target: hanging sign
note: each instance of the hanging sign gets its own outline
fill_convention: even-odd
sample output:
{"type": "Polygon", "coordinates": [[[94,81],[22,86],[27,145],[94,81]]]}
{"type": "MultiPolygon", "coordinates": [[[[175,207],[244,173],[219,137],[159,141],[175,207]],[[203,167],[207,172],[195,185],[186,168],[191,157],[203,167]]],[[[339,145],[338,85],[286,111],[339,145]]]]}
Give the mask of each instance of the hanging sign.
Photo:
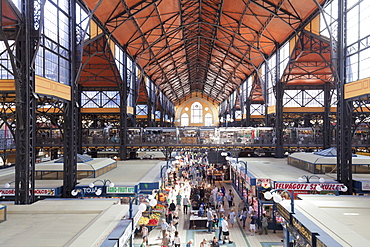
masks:
{"type": "Polygon", "coordinates": [[[134,187],[106,187],[107,194],[131,194],[135,193],[135,191],[134,187]]]}
{"type": "Polygon", "coordinates": [[[315,191],[316,191],[316,186],[319,185],[320,185],[323,191],[335,191],[343,186],[343,184],[337,183],[302,183],[296,182],[298,183],[292,182],[275,182],[274,187],[274,189],[278,189],[295,190],[315,191]]]}

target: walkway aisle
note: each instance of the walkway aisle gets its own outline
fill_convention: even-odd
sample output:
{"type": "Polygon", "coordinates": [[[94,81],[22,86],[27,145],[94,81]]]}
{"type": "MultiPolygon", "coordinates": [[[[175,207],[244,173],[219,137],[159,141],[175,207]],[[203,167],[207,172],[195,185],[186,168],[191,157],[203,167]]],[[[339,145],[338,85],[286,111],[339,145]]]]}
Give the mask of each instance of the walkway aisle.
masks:
{"type": "MultiPolygon", "coordinates": [[[[234,242],[231,244],[219,244],[223,247],[279,247],[283,246],[281,241],[282,237],[282,231],[278,231],[274,234],[270,229],[268,235],[261,235],[257,234],[251,237],[248,230],[249,226],[244,229],[241,228],[241,223],[238,219],[237,224],[234,224],[234,228],[230,228],[230,239],[234,242]]],[[[192,238],[194,241],[193,247],[198,247],[203,239],[210,241],[215,235],[218,239],[218,230],[212,234],[207,232],[207,229],[201,229],[189,230],[189,212],[186,216],[182,211],[178,213],[180,218],[179,222],[178,229],[182,244],[181,247],[185,247],[187,242],[192,238]]],[[[161,247],[162,236],[160,226],[158,226],[150,232],[148,240],[150,246],[157,247],[161,247]],[[161,236],[159,239],[158,236],[161,236]]],[[[241,201],[238,195],[229,181],[225,181],[224,186],[227,192],[231,188],[235,196],[234,202],[236,211],[239,210],[238,206],[241,201]]],[[[135,247],[140,246],[143,237],[139,234],[134,240],[135,247]]],[[[225,196],[225,213],[228,215],[229,210],[227,201],[225,196]]],[[[220,187],[222,185],[218,182],[215,184],[220,187]]]]}
{"type": "MultiPolygon", "coordinates": [[[[249,230],[249,226],[242,230],[242,223],[238,219],[236,224],[235,223],[234,228],[230,228],[230,239],[235,242],[237,247],[242,247],[246,246],[251,247],[282,247],[283,243],[281,242],[282,238],[282,231],[277,231],[274,233],[270,229],[268,235],[259,235],[258,232],[255,235],[251,236],[249,230]]],[[[230,181],[225,181],[224,186],[226,190],[232,189],[235,196],[234,200],[235,208],[238,215],[237,209],[239,211],[238,205],[240,204],[241,200],[235,190],[230,181]]],[[[225,197],[225,212],[228,213],[229,211],[228,204],[225,197]]],[[[218,183],[215,185],[220,186],[220,184],[218,183]]]]}

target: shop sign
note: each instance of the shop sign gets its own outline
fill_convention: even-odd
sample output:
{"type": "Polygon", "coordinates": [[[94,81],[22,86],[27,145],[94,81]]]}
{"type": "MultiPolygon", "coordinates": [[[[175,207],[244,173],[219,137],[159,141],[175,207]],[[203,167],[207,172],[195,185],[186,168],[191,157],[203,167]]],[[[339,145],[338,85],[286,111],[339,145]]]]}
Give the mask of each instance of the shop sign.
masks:
{"type": "Polygon", "coordinates": [[[313,237],[312,236],[312,232],[309,230],[295,218],[293,216],[292,223],[293,226],[301,236],[312,246],[313,237]]]}
{"type": "Polygon", "coordinates": [[[282,217],[288,222],[290,222],[290,212],[284,207],[279,203],[277,203],[276,206],[277,206],[277,210],[281,217],[282,217]]]}
{"type": "Polygon", "coordinates": [[[96,193],[99,188],[100,187],[92,187],[94,188],[86,187],[81,187],[83,188],[79,188],[83,190],[83,192],[85,195],[90,194],[95,194],[96,196],[96,193]]]}
{"type": "Polygon", "coordinates": [[[370,181],[363,181],[361,182],[362,186],[362,190],[365,191],[370,191],[370,181]]]}
{"type": "Polygon", "coordinates": [[[134,187],[106,187],[107,194],[134,194],[135,192],[134,187]]]}
{"type": "Polygon", "coordinates": [[[261,186],[259,187],[267,188],[271,187],[271,180],[267,178],[257,178],[256,181],[256,186],[261,186]]]}
{"type": "MultiPolygon", "coordinates": [[[[47,188],[43,189],[35,189],[34,191],[34,195],[37,196],[55,196],[55,189],[47,188]]],[[[0,189],[0,194],[2,194],[2,196],[15,196],[15,189],[0,189]]]]}
{"type": "Polygon", "coordinates": [[[124,246],[125,244],[131,236],[132,232],[132,222],[130,222],[126,228],[124,232],[120,238],[119,239],[119,246],[124,246]]]}
{"type": "Polygon", "coordinates": [[[302,183],[288,182],[284,183],[280,182],[275,182],[274,189],[278,189],[295,190],[315,191],[316,191],[316,186],[319,185],[320,185],[323,191],[335,191],[340,188],[344,184],[334,183],[302,183]]]}

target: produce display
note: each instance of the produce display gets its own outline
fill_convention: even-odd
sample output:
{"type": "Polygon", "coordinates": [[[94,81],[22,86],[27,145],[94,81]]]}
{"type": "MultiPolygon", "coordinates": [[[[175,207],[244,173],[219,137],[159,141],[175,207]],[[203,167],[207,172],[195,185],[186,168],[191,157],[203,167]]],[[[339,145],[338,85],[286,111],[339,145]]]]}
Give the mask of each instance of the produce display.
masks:
{"type": "Polygon", "coordinates": [[[158,224],[158,220],[154,219],[150,219],[147,225],[148,226],[156,226],[158,224]]]}
{"type": "Polygon", "coordinates": [[[139,220],[138,224],[141,225],[147,225],[149,223],[150,219],[147,217],[142,216],[139,220]]]}
{"type": "Polygon", "coordinates": [[[163,202],[166,201],[167,195],[166,193],[159,193],[159,201],[163,202]]]}
{"type": "Polygon", "coordinates": [[[158,204],[153,208],[153,212],[158,213],[162,213],[163,211],[164,206],[160,204],[158,204]]]}
{"type": "Polygon", "coordinates": [[[155,219],[159,221],[160,217],[161,219],[161,214],[157,213],[154,213],[150,215],[150,219],[155,219]]]}
{"type": "Polygon", "coordinates": [[[153,210],[153,213],[149,215],[151,216],[149,217],[142,216],[139,220],[138,224],[140,225],[153,226],[157,226],[162,214],[163,206],[159,204],[157,204],[153,210]],[[158,213],[157,211],[158,209],[158,213]]]}

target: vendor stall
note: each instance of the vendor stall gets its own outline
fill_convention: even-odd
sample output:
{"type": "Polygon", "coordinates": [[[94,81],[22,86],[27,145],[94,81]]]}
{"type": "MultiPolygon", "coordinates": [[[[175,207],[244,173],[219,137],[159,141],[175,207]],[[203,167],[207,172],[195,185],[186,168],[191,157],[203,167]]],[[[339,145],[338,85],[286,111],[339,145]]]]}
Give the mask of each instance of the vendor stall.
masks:
{"type": "MultiPolygon", "coordinates": [[[[201,217],[199,216],[198,215],[198,210],[193,210],[189,211],[191,212],[189,220],[190,220],[189,229],[207,228],[208,226],[207,227],[208,220],[206,216],[201,217]]],[[[212,210],[212,215],[216,214],[216,211],[212,210]]]]}

